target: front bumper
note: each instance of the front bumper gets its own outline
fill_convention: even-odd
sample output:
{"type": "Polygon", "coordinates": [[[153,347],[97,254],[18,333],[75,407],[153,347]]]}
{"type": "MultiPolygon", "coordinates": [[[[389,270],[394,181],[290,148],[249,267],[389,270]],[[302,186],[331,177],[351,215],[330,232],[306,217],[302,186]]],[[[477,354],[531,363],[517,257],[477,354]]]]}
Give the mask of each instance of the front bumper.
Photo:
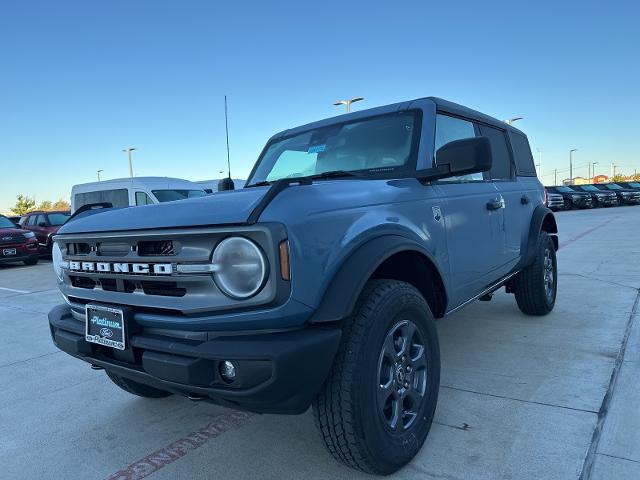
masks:
{"type": "Polygon", "coordinates": [[[52,339],[57,347],[69,354],[121,376],[153,387],[235,408],[264,413],[297,414],[305,411],[319,391],[330,370],[341,336],[340,328],[307,328],[271,333],[236,332],[197,341],[185,335],[181,338],[150,333],[133,322],[133,317],[127,319],[127,329],[130,333],[126,350],[120,351],[84,341],[85,324],[74,317],[69,306],[60,304],[48,313],[52,339]],[[225,383],[219,373],[219,364],[227,359],[236,365],[237,379],[231,384],[225,383]]]}

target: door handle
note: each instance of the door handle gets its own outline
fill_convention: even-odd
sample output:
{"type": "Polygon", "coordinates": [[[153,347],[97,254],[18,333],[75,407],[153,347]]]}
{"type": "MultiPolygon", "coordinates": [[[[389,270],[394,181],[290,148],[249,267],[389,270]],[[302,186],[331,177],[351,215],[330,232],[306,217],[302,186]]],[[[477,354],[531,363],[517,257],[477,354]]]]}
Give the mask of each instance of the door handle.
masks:
{"type": "Polygon", "coordinates": [[[529,197],[527,195],[523,195],[521,198],[521,204],[524,205],[528,204],[530,201],[529,197]]]}
{"type": "Polygon", "coordinates": [[[487,201],[486,208],[490,211],[497,210],[503,207],[503,200],[501,199],[495,199],[488,202],[487,201]]]}

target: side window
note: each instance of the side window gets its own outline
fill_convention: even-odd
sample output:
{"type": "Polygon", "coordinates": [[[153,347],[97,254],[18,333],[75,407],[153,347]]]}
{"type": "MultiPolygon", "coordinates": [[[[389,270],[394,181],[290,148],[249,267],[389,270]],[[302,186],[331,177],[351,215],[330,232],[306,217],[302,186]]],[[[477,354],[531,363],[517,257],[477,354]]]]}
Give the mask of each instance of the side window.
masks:
{"type": "MultiPolygon", "coordinates": [[[[462,139],[475,137],[475,129],[473,123],[469,121],[441,114],[436,114],[435,154],[436,166],[438,150],[444,145],[452,141],[462,139]]],[[[441,181],[454,181],[483,180],[483,173],[475,173],[462,176],[450,177],[441,181]]]]}
{"type": "Polygon", "coordinates": [[[75,206],[76,210],[85,205],[95,203],[102,203],[104,202],[111,203],[113,207],[129,207],[128,189],[116,189],[114,190],[107,190],[83,193],[79,193],[75,195],[75,206]]]}
{"type": "Polygon", "coordinates": [[[136,191],[138,192],[135,192],[136,206],[152,204],[154,203],[148,195],[144,192],[136,191]]]}
{"type": "Polygon", "coordinates": [[[521,176],[536,176],[536,173],[533,156],[531,150],[527,137],[523,135],[511,131],[511,137],[517,169],[517,174],[521,176]]]}
{"type": "Polygon", "coordinates": [[[485,137],[489,138],[491,144],[492,156],[493,161],[491,170],[489,172],[489,178],[493,180],[501,180],[513,178],[513,171],[512,167],[511,154],[507,143],[506,132],[497,128],[484,125],[480,125],[480,134],[485,137]]]}
{"type": "Polygon", "coordinates": [[[42,223],[47,224],[46,218],[45,215],[39,214],[41,215],[37,215],[37,217],[33,216],[36,218],[35,223],[36,226],[38,226],[42,223]]]}

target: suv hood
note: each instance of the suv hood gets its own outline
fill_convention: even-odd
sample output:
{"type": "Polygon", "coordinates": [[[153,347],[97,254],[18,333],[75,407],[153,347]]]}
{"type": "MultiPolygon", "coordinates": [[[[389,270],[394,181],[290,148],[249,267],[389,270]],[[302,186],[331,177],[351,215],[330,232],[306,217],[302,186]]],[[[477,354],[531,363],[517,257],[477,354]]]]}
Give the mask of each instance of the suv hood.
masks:
{"type": "Polygon", "coordinates": [[[5,235],[25,234],[27,231],[22,229],[16,228],[0,228],[0,236],[5,235]]]}
{"type": "Polygon", "coordinates": [[[270,188],[265,186],[221,192],[208,196],[143,206],[90,211],[70,220],[59,229],[58,234],[92,233],[149,229],[204,226],[245,223],[251,212],[270,188]]]}

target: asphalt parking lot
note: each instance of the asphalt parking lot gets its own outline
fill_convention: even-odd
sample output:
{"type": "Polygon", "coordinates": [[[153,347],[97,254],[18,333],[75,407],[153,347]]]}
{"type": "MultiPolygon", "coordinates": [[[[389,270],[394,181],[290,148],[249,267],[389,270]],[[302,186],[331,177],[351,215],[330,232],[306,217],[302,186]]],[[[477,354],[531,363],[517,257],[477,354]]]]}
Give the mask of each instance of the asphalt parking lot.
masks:
{"type": "MultiPolygon", "coordinates": [[[[640,475],[640,328],[638,299],[640,284],[640,207],[559,212],[561,250],[559,254],[559,298],[553,314],[539,319],[521,315],[512,296],[499,292],[491,302],[478,302],[438,323],[443,361],[441,394],[431,435],[415,460],[392,478],[487,479],[639,479],[640,475]]],[[[49,260],[34,267],[0,266],[0,319],[4,339],[0,356],[0,479],[64,478],[85,479],[189,478],[286,479],[369,478],[336,463],[326,452],[316,432],[310,412],[300,416],[251,415],[177,397],[159,400],[135,398],[116,388],[103,373],[90,370],[89,366],[58,351],[50,340],[46,314],[52,306],[60,302],[49,260]]]]}

